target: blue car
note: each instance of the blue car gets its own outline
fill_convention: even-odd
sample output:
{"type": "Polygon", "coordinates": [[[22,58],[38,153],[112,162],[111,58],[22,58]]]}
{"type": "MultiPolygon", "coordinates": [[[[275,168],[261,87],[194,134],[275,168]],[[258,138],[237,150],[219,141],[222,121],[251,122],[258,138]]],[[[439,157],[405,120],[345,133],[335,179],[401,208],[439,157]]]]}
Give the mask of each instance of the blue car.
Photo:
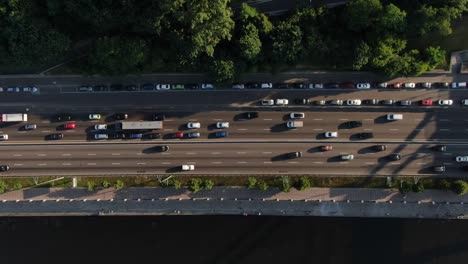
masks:
{"type": "Polygon", "coordinates": [[[146,91],[150,90],[151,91],[155,89],[155,85],[153,84],[144,84],[142,87],[143,90],[148,90],[146,91]]]}
{"type": "Polygon", "coordinates": [[[229,136],[229,133],[226,131],[218,131],[220,132],[216,132],[215,135],[217,137],[225,137],[229,136]]]}
{"type": "Polygon", "coordinates": [[[129,134],[128,138],[131,139],[141,139],[143,135],[144,134],[138,133],[133,133],[129,134]]]}

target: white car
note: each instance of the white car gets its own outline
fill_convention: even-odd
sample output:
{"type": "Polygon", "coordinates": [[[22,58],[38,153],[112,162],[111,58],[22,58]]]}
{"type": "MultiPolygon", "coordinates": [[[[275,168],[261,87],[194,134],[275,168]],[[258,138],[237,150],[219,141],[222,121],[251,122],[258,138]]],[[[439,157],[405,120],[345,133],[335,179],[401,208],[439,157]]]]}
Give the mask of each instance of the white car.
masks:
{"type": "Polygon", "coordinates": [[[419,84],[422,86],[420,87],[427,88],[431,88],[432,84],[433,83],[426,82],[424,83],[419,84]]]}
{"type": "Polygon", "coordinates": [[[325,132],[324,136],[327,138],[337,138],[338,136],[338,132],[334,131],[327,131],[329,132],[325,132]]]}
{"type": "Polygon", "coordinates": [[[371,87],[370,83],[358,83],[356,86],[357,89],[370,89],[371,87]]]}
{"type": "Polygon", "coordinates": [[[191,164],[183,164],[185,165],[181,165],[183,166],[181,167],[183,171],[193,171],[195,168],[195,166],[191,164]]]}
{"type": "Polygon", "coordinates": [[[205,83],[201,85],[201,88],[204,89],[213,89],[214,87],[214,85],[212,84],[205,84],[205,83]]]}
{"type": "Polygon", "coordinates": [[[272,88],[273,87],[272,83],[262,83],[260,87],[265,89],[272,88]]]}
{"type": "Polygon", "coordinates": [[[8,140],[9,136],[8,138],[8,134],[0,134],[0,141],[3,141],[8,140]]]}
{"type": "Polygon", "coordinates": [[[170,84],[157,84],[156,87],[157,90],[169,90],[170,88],[170,84]]]}
{"type": "Polygon", "coordinates": [[[90,114],[89,117],[90,120],[100,120],[101,119],[101,115],[99,114],[90,114]]]}
{"type": "Polygon", "coordinates": [[[453,82],[451,87],[454,88],[466,88],[467,84],[466,82],[458,82],[460,83],[453,82]]]}
{"type": "Polygon", "coordinates": [[[288,99],[276,99],[276,105],[288,105],[289,103],[288,99]]]}
{"type": "Polygon", "coordinates": [[[272,99],[266,99],[268,100],[263,100],[259,103],[261,103],[261,105],[268,106],[274,105],[274,100],[272,99]]]}
{"type": "Polygon", "coordinates": [[[352,160],[354,159],[354,155],[350,154],[344,154],[346,155],[341,155],[341,160],[352,160]]]}
{"type": "Polygon", "coordinates": [[[32,88],[30,87],[23,87],[23,92],[32,92],[32,88]]]}
{"type": "Polygon", "coordinates": [[[343,105],[343,100],[332,100],[331,102],[330,100],[330,105],[343,105]]]}
{"type": "Polygon", "coordinates": [[[387,82],[381,82],[383,83],[378,83],[378,85],[377,86],[381,88],[387,88],[388,84],[387,82]]]}
{"type": "Polygon", "coordinates": [[[361,105],[361,100],[357,99],[352,99],[354,100],[347,100],[346,103],[348,105],[361,105]]]}
{"type": "Polygon", "coordinates": [[[234,89],[244,89],[245,88],[244,84],[233,84],[232,87],[234,89]]]}
{"type": "Polygon", "coordinates": [[[202,125],[198,122],[190,122],[187,124],[187,128],[192,129],[199,129],[201,126],[202,125]]]}
{"type": "Polygon", "coordinates": [[[451,100],[439,100],[438,103],[440,106],[448,106],[453,104],[453,101],[451,100]]]}
{"type": "Polygon", "coordinates": [[[217,122],[216,125],[217,128],[229,128],[229,122],[217,122]]]}
{"type": "Polygon", "coordinates": [[[300,113],[296,113],[292,112],[294,113],[290,113],[289,117],[292,119],[301,119],[305,118],[305,114],[301,112],[300,113]]]}
{"type": "Polygon", "coordinates": [[[323,83],[316,83],[314,84],[312,83],[308,85],[309,89],[323,89],[324,87],[323,83]]]}
{"type": "Polygon", "coordinates": [[[416,84],[414,83],[405,83],[404,86],[404,88],[415,88],[416,86],[416,84]]]}
{"type": "Polygon", "coordinates": [[[20,88],[18,87],[8,87],[7,90],[7,92],[20,92],[20,88]]]}
{"type": "Polygon", "coordinates": [[[107,130],[107,125],[105,124],[96,124],[94,127],[95,130],[107,130]]]}
{"type": "Polygon", "coordinates": [[[468,162],[468,156],[457,156],[456,159],[457,162],[468,162]]]}
{"type": "Polygon", "coordinates": [[[108,134],[96,134],[95,133],[94,138],[98,140],[101,139],[108,139],[108,134]]]}
{"type": "Polygon", "coordinates": [[[468,106],[468,99],[463,99],[462,101],[461,99],[461,104],[465,106],[468,106]]]}

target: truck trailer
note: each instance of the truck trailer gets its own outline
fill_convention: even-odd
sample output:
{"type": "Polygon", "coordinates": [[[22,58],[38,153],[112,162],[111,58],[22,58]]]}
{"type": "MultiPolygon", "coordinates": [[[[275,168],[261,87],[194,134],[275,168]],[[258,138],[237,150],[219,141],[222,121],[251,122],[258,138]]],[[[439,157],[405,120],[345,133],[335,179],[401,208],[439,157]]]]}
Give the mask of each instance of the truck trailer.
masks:
{"type": "Polygon", "coordinates": [[[1,114],[1,118],[0,122],[21,122],[26,121],[28,120],[27,115],[28,114],[20,113],[15,113],[11,114],[1,114]]]}
{"type": "Polygon", "coordinates": [[[161,121],[125,121],[120,123],[119,129],[122,130],[145,130],[162,129],[163,127],[163,122],[161,121]]]}

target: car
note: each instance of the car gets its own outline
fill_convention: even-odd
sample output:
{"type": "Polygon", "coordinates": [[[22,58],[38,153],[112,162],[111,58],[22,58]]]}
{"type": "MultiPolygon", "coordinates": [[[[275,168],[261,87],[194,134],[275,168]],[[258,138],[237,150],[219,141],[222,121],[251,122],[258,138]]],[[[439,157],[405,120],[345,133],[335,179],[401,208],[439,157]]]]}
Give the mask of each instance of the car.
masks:
{"type": "Polygon", "coordinates": [[[2,87],[0,87],[0,92],[4,92],[4,88],[2,87]]]}
{"type": "Polygon", "coordinates": [[[440,166],[433,166],[433,170],[436,172],[445,172],[446,170],[446,166],[442,166],[444,165],[440,166]]]}
{"type": "Polygon", "coordinates": [[[318,105],[321,106],[326,105],[326,101],[324,100],[318,100],[314,102],[316,104],[314,105],[318,105]]]}
{"type": "Polygon", "coordinates": [[[99,114],[90,114],[89,116],[89,120],[99,120],[101,119],[101,115],[99,114]]]}
{"type": "Polygon", "coordinates": [[[126,135],[126,138],[131,139],[140,139],[144,136],[143,135],[142,133],[129,133],[127,137],[126,135]]]}
{"type": "Polygon", "coordinates": [[[387,156],[387,157],[389,160],[396,161],[401,159],[400,155],[396,153],[393,153],[387,156]]]}
{"type": "Polygon", "coordinates": [[[324,84],[322,83],[312,83],[308,85],[309,89],[322,89],[324,88],[324,84]]]}
{"type": "Polygon", "coordinates": [[[10,166],[8,165],[1,165],[0,168],[1,173],[2,172],[9,171],[10,170],[10,166]]]}
{"type": "MultiPolygon", "coordinates": [[[[260,84],[251,82],[249,82],[245,84],[245,88],[250,89],[255,89],[260,88],[260,84]]],[[[264,87],[267,88],[269,87],[264,87]]]]}
{"type": "Polygon", "coordinates": [[[387,147],[386,145],[376,145],[372,146],[372,149],[376,151],[384,151],[388,148],[387,147]]]}
{"type": "Polygon", "coordinates": [[[292,83],[291,86],[295,89],[303,89],[307,88],[306,84],[302,83],[292,83]]]}
{"type": "Polygon", "coordinates": [[[370,83],[358,83],[356,86],[357,89],[370,89],[371,87],[370,83]]]}
{"type": "Polygon", "coordinates": [[[61,121],[68,121],[72,120],[72,116],[69,114],[59,114],[61,115],[57,115],[55,118],[56,120],[60,122],[61,121]]]}
{"type": "Polygon", "coordinates": [[[5,141],[9,139],[9,138],[8,134],[0,134],[0,141],[5,141]]]}
{"type": "Polygon", "coordinates": [[[179,131],[180,132],[176,132],[172,134],[172,137],[175,138],[183,138],[184,137],[184,133],[179,131]]]}
{"type": "Polygon", "coordinates": [[[273,87],[273,84],[271,83],[262,83],[260,86],[260,88],[264,89],[268,89],[273,87]]]}
{"type": "Polygon", "coordinates": [[[146,133],[148,134],[144,134],[143,137],[143,138],[148,139],[159,139],[161,138],[161,134],[159,133],[146,133]]]}
{"type": "Polygon", "coordinates": [[[468,156],[458,156],[455,158],[456,162],[468,162],[468,156]]]}
{"type": "Polygon", "coordinates": [[[276,99],[276,100],[275,104],[278,105],[288,105],[289,103],[288,99],[276,99]]]}
{"type": "Polygon", "coordinates": [[[461,99],[461,104],[465,106],[468,106],[468,99],[463,99],[462,101],[461,99]]]}
{"type": "Polygon", "coordinates": [[[404,88],[415,88],[416,86],[416,84],[414,83],[404,83],[404,88]]]}
{"type": "Polygon", "coordinates": [[[187,128],[192,129],[199,129],[201,126],[202,125],[198,122],[191,122],[187,123],[187,128]]]}
{"type": "Polygon", "coordinates": [[[108,137],[109,139],[108,134],[98,133],[99,134],[94,134],[94,139],[98,140],[101,139],[108,139],[108,137]]]}
{"type": "Polygon", "coordinates": [[[450,87],[450,83],[446,82],[436,82],[438,83],[434,83],[433,86],[437,88],[448,88],[450,87]]]}
{"type": "Polygon", "coordinates": [[[118,113],[114,114],[114,119],[117,120],[124,120],[128,119],[128,114],[126,113],[118,113]]]}
{"type": "Polygon", "coordinates": [[[217,128],[229,128],[229,122],[217,122],[216,125],[217,128]]]}
{"type": "Polygon", "coordinates": [[[451,86],[453,88],[466,88],[467,84],[466,82],[460,82],[456,83],[458,82],[453,82],[451,86]]]}
{"type": "Polygon", "coordinates": [[[290,113],[289,118],[292,119],[301,119],[305,118],[305,114],[301,112],[292,112],[294,113],[290,113]]]}
{"type": "Polygon", "coordinates": [[[354,159],[354,155],[350,154],[343,154],[345,155],[341,155],[340,158],[342,160],[352,160],[354,159]]]}
{"type": "Polygon", "coordinates": [[[408,100],[401,100],[400,103],[401,106],[411,106],[412,105],[412,101],[408,100]]]}
{"type": "Polygon", "coordinates": [[[161,113],[154,113],[152,118],[154,122],[155,121],[164,121],[166,118],[165,114],[161,113]]]}
{"type": "Polygon", "coordinates": [[[260,101],[260,104],[264,106],[270,106],[274,105],[274,100],[272,99],[268,99],[260,101]]]}
{"type": "Polygon", "coordinates": [[[94,126],[94,130],[107,130],[107,125],[105,124],[97,124],[94,126]]]}
{"type": "Polygon", "coordinates": [[[127,91],[136,91],[137,90],[137,86],[135,85],[127,85],[126,88],[127,91]]]}
{"type": "Polygon", "coordinates": [[[142,89],[147,91],[152,90],[156,89],[155,88],[155,85],[154,84],[146,83],[148,84],[143,84],[142,87],[142,89]]]}
{"type": "Polygon", "coordinates": [[[23,87],[23,92],[32,92],[32,88],[30,87],[23,87]]]}
{"type": "Polygon", "coordinates": [[[110,86],[110,90],[113,91],[120,91],[124,90],[124,89],[123,85],[119,84],[113,84],[111,85],[110,86]]]}
{"type": "Polygon", "coordinates": [[[170,84],[156,84],[156,90],[169,90],[170,88],[170,84]]]}
{"type": "Polygon", "coordinates": [[[298,158],[303,156],[302,152],[289,152],[291,153],[287,153],[286,156],[289,159],[298,158]]]}
{"type": "Polygon", "coordinates": [[[430,99],[424,99],[426,100],[421,100],[420,103],[422,106],[431,106],[433,105],[433,101],[430,99]]]}
{"type": "Polygon", "coordinates": [[[278,83],[274,85],[279,89],[288,89],[292,87],[287,83],[278,83]]]}
{"type": "Polygon", "coordinates": [[[109,139],[125,139],[126,137],[127,136],[123,133],[111,133],[113,134],[108,134],[109,139]]]}
{"type": "Polygon", "coordinates": [[[215,88],[213,84],[207,83],[205,83],[201,85],[201,88],[204,89],[213,89],[215,88]]]}
{"type": "Polygon", "coordinates": [[[358,133],[357,136],[359,139],[366,139],[373,138],[374,136],[372,132],[361,132],[363,133],[358,133]]]}
{"type": "Polygon", "coordinates": [[[309,104],[309,99],[303,98],[296,98],[295,100],[294,98],[294,103],[298,105],[305,105],[309,104]]]}
{"type": "Polygon", "coordinates": [[[337,138],[338,136],[338,132],[334,131],[327,131],[329,132],[325,132],[324,135],[326,138],[337,138]]]}
{"type": "Polygon", "coordinates": [[[328,103],[331,105],[343,105],[343,100],[332,100],[328,103]]]}
{"type": "Polygon", "coordinates": [[[394,105],[395,101],[391,99],[387,100],[383,100],[381,101],[382,105],[394,105]]]}
{"type": "Polygon", "coordinates": [[[400,88],[402,87],[402,83],[390,83],[392,84],[388,84],[387,87],[388,88],[400,88]]]}
{"type": "Polygon", "coordinates": [[[74,123],[65,123],[63,126],[64,129],[74,129],[76,128],[76,124],[74,123]]]}
{"type": "Polygon", "coordinates": [[[425,82],[423,83],[416,83],[416,87],[427,88],[431,88],[432,84],[433,83],[425,82]]]}
{"type": "Polygon", "coordinates": [[[348,128],[353,128],[360,127],[364,124],[360,121],[349,121],[345,123],[345,126],[348,128]]]}
{"type": "Polygon", "coordinates": [[[186,164],[188,165],[182,165],[181,167],[182,171],[193,171],[195,168],[195,166],[191,164],[186,164]]]}
{"type": "Polygon", "coordinates": [[[328,89],[336,89],[340,88],[340,85],[337,83],[328,83],[324,84],[324,87],[328,89]]]}
{"type": "Polygon", "coordinates": [[[344,82],[346,83],[341,83],[339,86],[339,88],[351,88],[349,89],[355,88],[355,84],[351,82],[344,82]]]}
{"type": "Polygon", "coordinates": [[[361,105],[361,100],[357,99],[353,99],[351,100],[347,100],[346,103],[348,105],[361,105]]]}
{"type": "Polygon", "coordinates": [[[225,137],[229,136],[229,132],[227,131],[219,131],[215,133],[215,137],[225,137]]]}
{"type": "Polygon", "coordinates": [[[363,104],[370,105],[377,105],[381,102],[377,99],[367,99],[363,101],[365,103],[363,104]]]}
{"type": "Polygon", "coordinates": [[[240,115],[241,119],[251,119],[258,118],[259,114],[258,116],[258,112],[246,112],[240,115]]]}
{"type": "Polygon", "coordinates": [[[155,150],[161,152],[166,152],[170,149],[169,146],[165,145],[161,146],[157,146],[153,148],[155,150]]]}
{"type": "Polygon", "coordinates": [[[184,90],[185,88],[186,87],[182,84],[174,84],[173,86],[172,84],[172,89],[177,90],[184,90]]]}
{"type": "Polygon", "coordinates": [[[392,121],[403,120],[403,114],[395,114],[391,113],[393,114],[387,114],[386,116],[386,120],[388,121],[392,121]]]}
{"type": "Polygon", "coordinates": [[[91,86],[81,86],[80,88],[79,86],[79,91],[82,92],[91,92],[93,91],[93,87],[91,86]]]}
{"type": "Polygon", "coordinates": [[[449,106],[453,104],[453,100],[439,100],[438,103],[438,105],[443,106],[449,106]]]}
{"type": "Polygon", "coordinates": [[[322,151],[330,151],[334,148],[330,145],[323,145],[325,146],[321,146],[320,149],[322,151]]]}
{"type": "Polygon", "coordinates": [[[7,92],[20,92],[20,88],[18,87],[8,87],[7,90],[7,92]]]}
{"type": "Polygon", "coordinates": [[[376,86],[380,88],[387,88],[388,85],[387,82],[379,82],[381,83],[376,83],[376,86]]]}
{"type": "Polygon", "coordinates": [[[37,125],[35,124],[28,124],[24,125],[23,129],[26,130],[33,130],[37,129],[37,125]]]}
{"type": "Polygon", "coordinates": [[[46,139],[51,140],[58,140],[63,139],[64,135],[61,133],[53,133],[55,134],[51,134],[47,136],[46,135],[46,139]]]}
{"type": "Polygon", "coordinates": [[[104,91],[106,90],[106,86],[104,85],[95,85],[94,87],[93,85],[93,90],[98,91],[104,91]]]}
{"type": "Polygon", "coordinates": [[[199,88],[199,85],[194,83],[189,83],[191,84],[185,84],[185,87],[186,89],[195,90],[199,88]]]}
{"type": "Polygon", "coordinates": [[[200,133],[198,132],[189,132],[191,133],[187,133],[187,138],[198,138],[200,137],[200,133]]]}
{"type": "Polygon", "coordinates": [[[442,152],[446,152],[447,148],[447,146],[445,145],[435,145],[437,146],[433,146],[431,149],[435,151],[442,152]]]}
{"type": "Polygon", "coordinates": [[[244,84],[236,83],[235,82],[232,86],[232,89],[244,89],[245,88],[244,84]]]}

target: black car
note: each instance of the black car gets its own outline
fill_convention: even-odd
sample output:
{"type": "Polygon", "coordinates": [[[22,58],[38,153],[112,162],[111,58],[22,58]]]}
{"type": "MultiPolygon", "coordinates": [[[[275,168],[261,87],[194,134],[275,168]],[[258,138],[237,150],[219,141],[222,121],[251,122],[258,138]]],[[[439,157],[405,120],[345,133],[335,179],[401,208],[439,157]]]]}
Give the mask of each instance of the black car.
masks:
{"type": "Polygon", "coordinates": [[[127,85],[126,88],[127,91],[136,91],[137,90],[137,86],[135,85],[127,85]]]}
{"type": "Polygon", "coordinates": [[[124,120],[128,118],[128,114],[124,113],[117,113],[114,115],[114,119],[117,120],[124,120]]]}
{"type": "Polygon", "coordinates": [[[154,113],[153,116],[153,120],[156,121],[163,121],[167,118],[166,117],[164,114],[160,113],[154,113]]]}
{"type": "Polygon", "coordinates": [[[363,101],[364,104],[369,105],[377,105],[381,102],[379,100],[375,99],[367,99],[363,101]]]}
{"type": "Polygon", "coordinates": [[[305,105],[309,104],[309,99],[303,98],[296,98],[294,101],[295,104],[301,105],[305,105]]]}
{"type": "Polygon", "coordinates": [[[56,134],[51,134],[47,136],[46,135],[46,139],[51,140],[56,140],[63,139],[64,135],[61,133],[54,133],[56,134]]]}
{"type": "Polygon", "coordinates": [[[161,138],[161,134],[157,133],[147,133],[149,134],[145,134],[142,136],[146,139],[159,139],[161,138]]]}
{"type": "Polygon", "coordinates": [[[185,84],[185,88],[187,89],[194,90],[199,89],[199,85],[194,83],[189,83],[191,84],[185,84]]]}
{"type": "Polygon", "coordinates": [[[337,83],[325,83],[324,86],[325,88],[330,89],[337,89],[341,86],[337,83]]]}
{"type": "Polygon", "coordinates": [[[94,91],[104,91],[106,90],[106,86],[104,85],[96,85],[93,87],[94,91]]]}
{"type": "Polygon", "coordinates": [[[445,145],[438,145],[431,148],[435,151],[444,152],[445,152],[447,148],[447,146],[445,145]]]}
{"type": "Polygon", "coordinates": [[[126,137],[127,136],[123,133],[114,133],[112,134],[108,134],[108,138],[111,139],[125,139],[126,137]]]}
{"type": "Polygon", "coordinates": [[[148,84],[150,83],[142,85],[142,90],[148,90],[146,91],[150,90],[154,90],[155,89],[155,85],[153,84],[148,84]]]}
{"type": "Polygon", "coordinates": [[[155,151],[160,152],[165,152],[169,150],[169,146],[165,145],[163,146],[156,146],[152,149],[155,151]]]}
{"type": "Polygon", "coordinates": [[[61,114],[56,116],[56,120],[60,122],[65,121],[70,121],[72,120],[72,116],[69,114],[61,114]]]}
{"type": "Polygon", "coordinates": [[[306,84],[302,83],[293,83],[292,86],[294,89],[302,89],[306,88],[306,84]]]}
{"type": "Polygon", "coordinates": [[[373,133],[368,132],[364,132],[362,133],[358,133],[357,136],[359,139],[365,139],[372,138],[374,137],[373,133]]]}
{"type": "Polygon", "coordinates": [[[250,89],[256,89],[260,88],[260,84],[256,83],[248,82],[250,83],[246,83],[245,86],[245,88],[250,89]]]}
{"type": "Polygon", "coordinates": [[[350,121],[345,123],[346,127],[351,128],[361,127],[362,126],[362,122],[360,121],[350,121]]]}
{"type": "Polygon", "coordinates": [[[2,172],[9,171],[10,169],[9,165],[1,165],[0,168],[1,173],[2,172]]]}
{"type": "Polygon", "coordinates": [[[396,161],[401,159],[400,155],[395,153],[388,155],[387,157],[389,160],[396,161]]]}
{"type": "Polygon", "coordinates": [[[251,119],[258,118],[259,114],[258,116],[258,112],[246,112],[242,114],[242,118],[245,119],[251,119]]]}
{"type": "Polygon", "coordinates": [[[285,156],[289,159],[290,159],[302,157],[302,152],[290,152],[292,153],[289,153],[285,156]]]}
{"type": "Polygon", "coordinates": [[[289,84],[285,83],[277,83],[276,86],[276,88],[283,89],[288,89],[290,88],[289,84]]]}
{"type": "Polygon", "coordinates": [[[390,99],[388,100],[383,100],[380,102],[384,105],[394,105],[395,101],[390,99]]]}
{"type": "Polygon", "coordinates": [[[388,148],[387,147],[386,145],[376,145],[372,147],[373,150],[378,151],[384,151],[388,148]]]}
{"type": "Polygon", "coordinates": [[[110,86],[110,90],[113,91],[122,91],[124,89],[123,86],[124,85],[114,84],[110,86]]]}

